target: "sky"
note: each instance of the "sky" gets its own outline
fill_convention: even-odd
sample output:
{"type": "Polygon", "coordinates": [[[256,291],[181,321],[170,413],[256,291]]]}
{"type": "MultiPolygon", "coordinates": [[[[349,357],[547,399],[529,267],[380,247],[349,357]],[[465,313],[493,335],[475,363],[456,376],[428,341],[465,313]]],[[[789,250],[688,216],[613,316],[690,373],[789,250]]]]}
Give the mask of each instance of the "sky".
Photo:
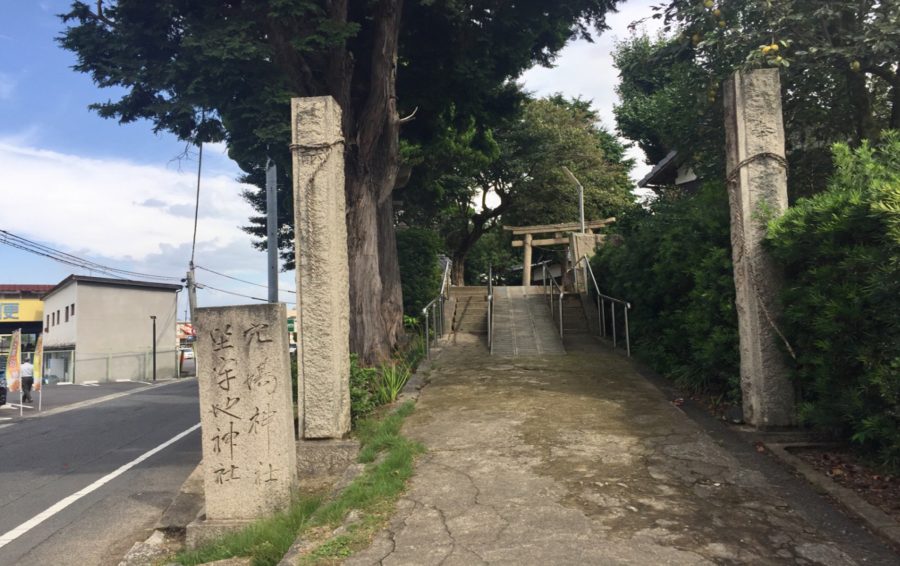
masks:
{"type": "MultiPolygon", "coordinates": [[[[89,110],[87,105],[115,98],[118,91],[96,87],[88,76],[72,71],[75,55],[60,48],[55,40],[64,28],[57,15],[67,10],[70,0],[0,0],[0,229],[114,268],[177,277],[183,276],[190,257],[197,169],[196,150],[185,156],[186,146],[170,134],[156,134],[148,121],[120,125],[89,110]]],[[[204,146],[196,257],[195,264],[264,286],[266,282],[266,255],[252,247],[253,239],[240,229],[254,212],[240,195],[246,188],[236,180],[241,171],[228,157],[223,144],[204,146]]],[[[628,37],[628,24],[650,15],[650,6],[660,0],[629,0],[607,18],[611,29],[590,43],[576,40],[561,51],[553,68],[534,68],[520,77],[526,88],[539,96],[556,93],[592,100],[605,126],[614,131],[613,107],[618,77],[610,56],[615,40],[628,37]]],[[[0,283],[57,283],[72,273],[71,267],[0,244],[0,283]]],[[[243,295],[266,298],[265,288],[237,282],[205,271],[197,271],[198,282],[243,295]]],[[[254,301],[207,288],[198,290],[198,305],[211,306],[246,303],[254,301]]],[[[293,303],[294,271],[280,274],[281,299],[293,303]]],[[[629,150],[638,165],[631,175],[637,180],[649,169],[638,149],[629,150]]]]}

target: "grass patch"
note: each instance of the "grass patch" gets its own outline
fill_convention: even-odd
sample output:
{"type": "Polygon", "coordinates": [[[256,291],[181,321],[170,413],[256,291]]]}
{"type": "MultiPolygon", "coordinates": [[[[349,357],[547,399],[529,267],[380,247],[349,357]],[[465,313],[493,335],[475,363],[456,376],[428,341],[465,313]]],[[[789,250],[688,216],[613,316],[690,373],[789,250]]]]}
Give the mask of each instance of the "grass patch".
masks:
{"type": "Polygon", "coordinates": [[[314,496],[298,497],[287,510],[271,517],[257,522],[238,532],[227,535],[214,542],[192,551],[186,551],[177,555],[174,560],[182,565],[190,566],[232,557],[252,557],[254,566],[273,565],[278,563],[293,543],[297,534],[308,524],[310,519],[321,504],[321,498],[314,496]]]}
{"type": "Polygon", "coordinates": [[[362,420],[357,423],[356,435],[361,443],[360,462],[372,464],[335,499],[323,504],[320,496],[307,496],[296,499],[289,509],[270,518],[260,521],[237,533],[228,535],[215,542],[194,551],[186,551],[177,555],[174,560],[182,565],[191,566],[230,557],[252,557],[254,566],[276,565],[301,533],[309,533],[312,539],[317,532],[330,534],[351,510],[357,510],[361,518],[340,535],[326,540],[301,560],[301,564],[330,564],[338,562],[369,544],[373,535],[381,529],[387,521],[413,470],[415,456],[425,450],[421,445],[402,436],[400,430],[404,421],[415,409],[411,401],[382,417],[362,420]],[[380,462],[374,463],[380,453],[385,453],[380,462]]]}

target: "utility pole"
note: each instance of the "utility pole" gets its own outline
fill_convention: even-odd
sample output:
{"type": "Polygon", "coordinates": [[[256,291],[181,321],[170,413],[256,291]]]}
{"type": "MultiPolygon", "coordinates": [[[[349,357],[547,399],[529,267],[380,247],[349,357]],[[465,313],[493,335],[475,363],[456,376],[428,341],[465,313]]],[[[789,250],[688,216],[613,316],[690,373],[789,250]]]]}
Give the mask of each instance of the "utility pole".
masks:
{"type": "Polygon", "coordinates": [[[156,358],[157,352],[157,343],[156,320],[157,317],[155,315],[151,315],[150,317],[152,321],[152,369],[153,381],[156,382],[157,378],[157,362],[156,358]]]}
{"type": "Polygon", "coordinates": [[[579,205],[579,217],[581,229],[581,233],[586,233],[584,211],[584,192],[583,187],[576,177],[574,175],[566,166],[562,166],[562,168],[565,173],[576,185],[578,189],[579,205]]]}
{"type": "Polygon", "coordinates": [[[188,271],[186,275],[186,284],[188,292],[188,296],[190,316],[191,323],[193,324],[195,317],[195,311],[197,307],[195,278],[193,262],[190,262],[188,271]]]}
{"type": "Polygon", "coordinates": [[[278,229],[277,210],[277,175],[276,164],[267,158],[266,179],[267,217],[267,241],[268,263],[268,303],[278,303],[278,240],[277,233],[278,229]]]}

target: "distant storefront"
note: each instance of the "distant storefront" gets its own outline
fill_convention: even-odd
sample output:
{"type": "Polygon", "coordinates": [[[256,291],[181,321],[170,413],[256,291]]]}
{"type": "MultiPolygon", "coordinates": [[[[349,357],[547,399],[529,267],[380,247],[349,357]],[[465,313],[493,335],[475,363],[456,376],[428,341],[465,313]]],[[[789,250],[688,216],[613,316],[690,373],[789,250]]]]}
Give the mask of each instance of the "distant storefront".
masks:
{"type": "Polygon", "coordinates": [[[12,284],[1,284],[0,289],[0,375],[4,374],[11,341],[11,334],[17,330],[22,330],[22,361],[32,361],[38,336],[42,333],[43,303],[41,297],[52,289],[54,285],[12,284]]]}

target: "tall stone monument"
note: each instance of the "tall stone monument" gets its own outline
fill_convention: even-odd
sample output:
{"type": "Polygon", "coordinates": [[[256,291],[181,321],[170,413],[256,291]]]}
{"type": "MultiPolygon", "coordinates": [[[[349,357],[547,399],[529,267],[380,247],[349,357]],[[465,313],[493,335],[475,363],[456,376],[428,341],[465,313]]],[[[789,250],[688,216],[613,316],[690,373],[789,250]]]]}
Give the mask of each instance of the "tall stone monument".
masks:
{"type": "Polygon", "coordinates": [[[286,312],[284,304],[262,304],[236,307],[201,308],[195,311],[196,343],[201,424],[206,521],[192,523],[188,528],[189,544],[196,544],[223,531],[239,527],[251,520],[260,518],[288,505],[297,482],[297,472],[286,312]]]}
{"type": "Polygon", "coordinates": [[[298,404],[300,437],[305,440],[324,439],[340,439],[350,431],[349,360],[349,275],[344,182],[344,143],[341,127],[341,108],[331,96],[292,99],[292,142],[297,276],[299,338],[298,361],[298,404]]]}
{"type": "Polygon", "coordinates": [[[778,342],[778,293],[781,283],[780,273],[762,246],[768,219],[783,213],[787,206],[787,172],[779,74],[777,68],[735,73],[724,85],[727,157],[726,166],[731,214],[731,234],[740,346],[740,368],[744,421],[759,427],[778,427],[793,425],[794,391],[778,342]]]}

